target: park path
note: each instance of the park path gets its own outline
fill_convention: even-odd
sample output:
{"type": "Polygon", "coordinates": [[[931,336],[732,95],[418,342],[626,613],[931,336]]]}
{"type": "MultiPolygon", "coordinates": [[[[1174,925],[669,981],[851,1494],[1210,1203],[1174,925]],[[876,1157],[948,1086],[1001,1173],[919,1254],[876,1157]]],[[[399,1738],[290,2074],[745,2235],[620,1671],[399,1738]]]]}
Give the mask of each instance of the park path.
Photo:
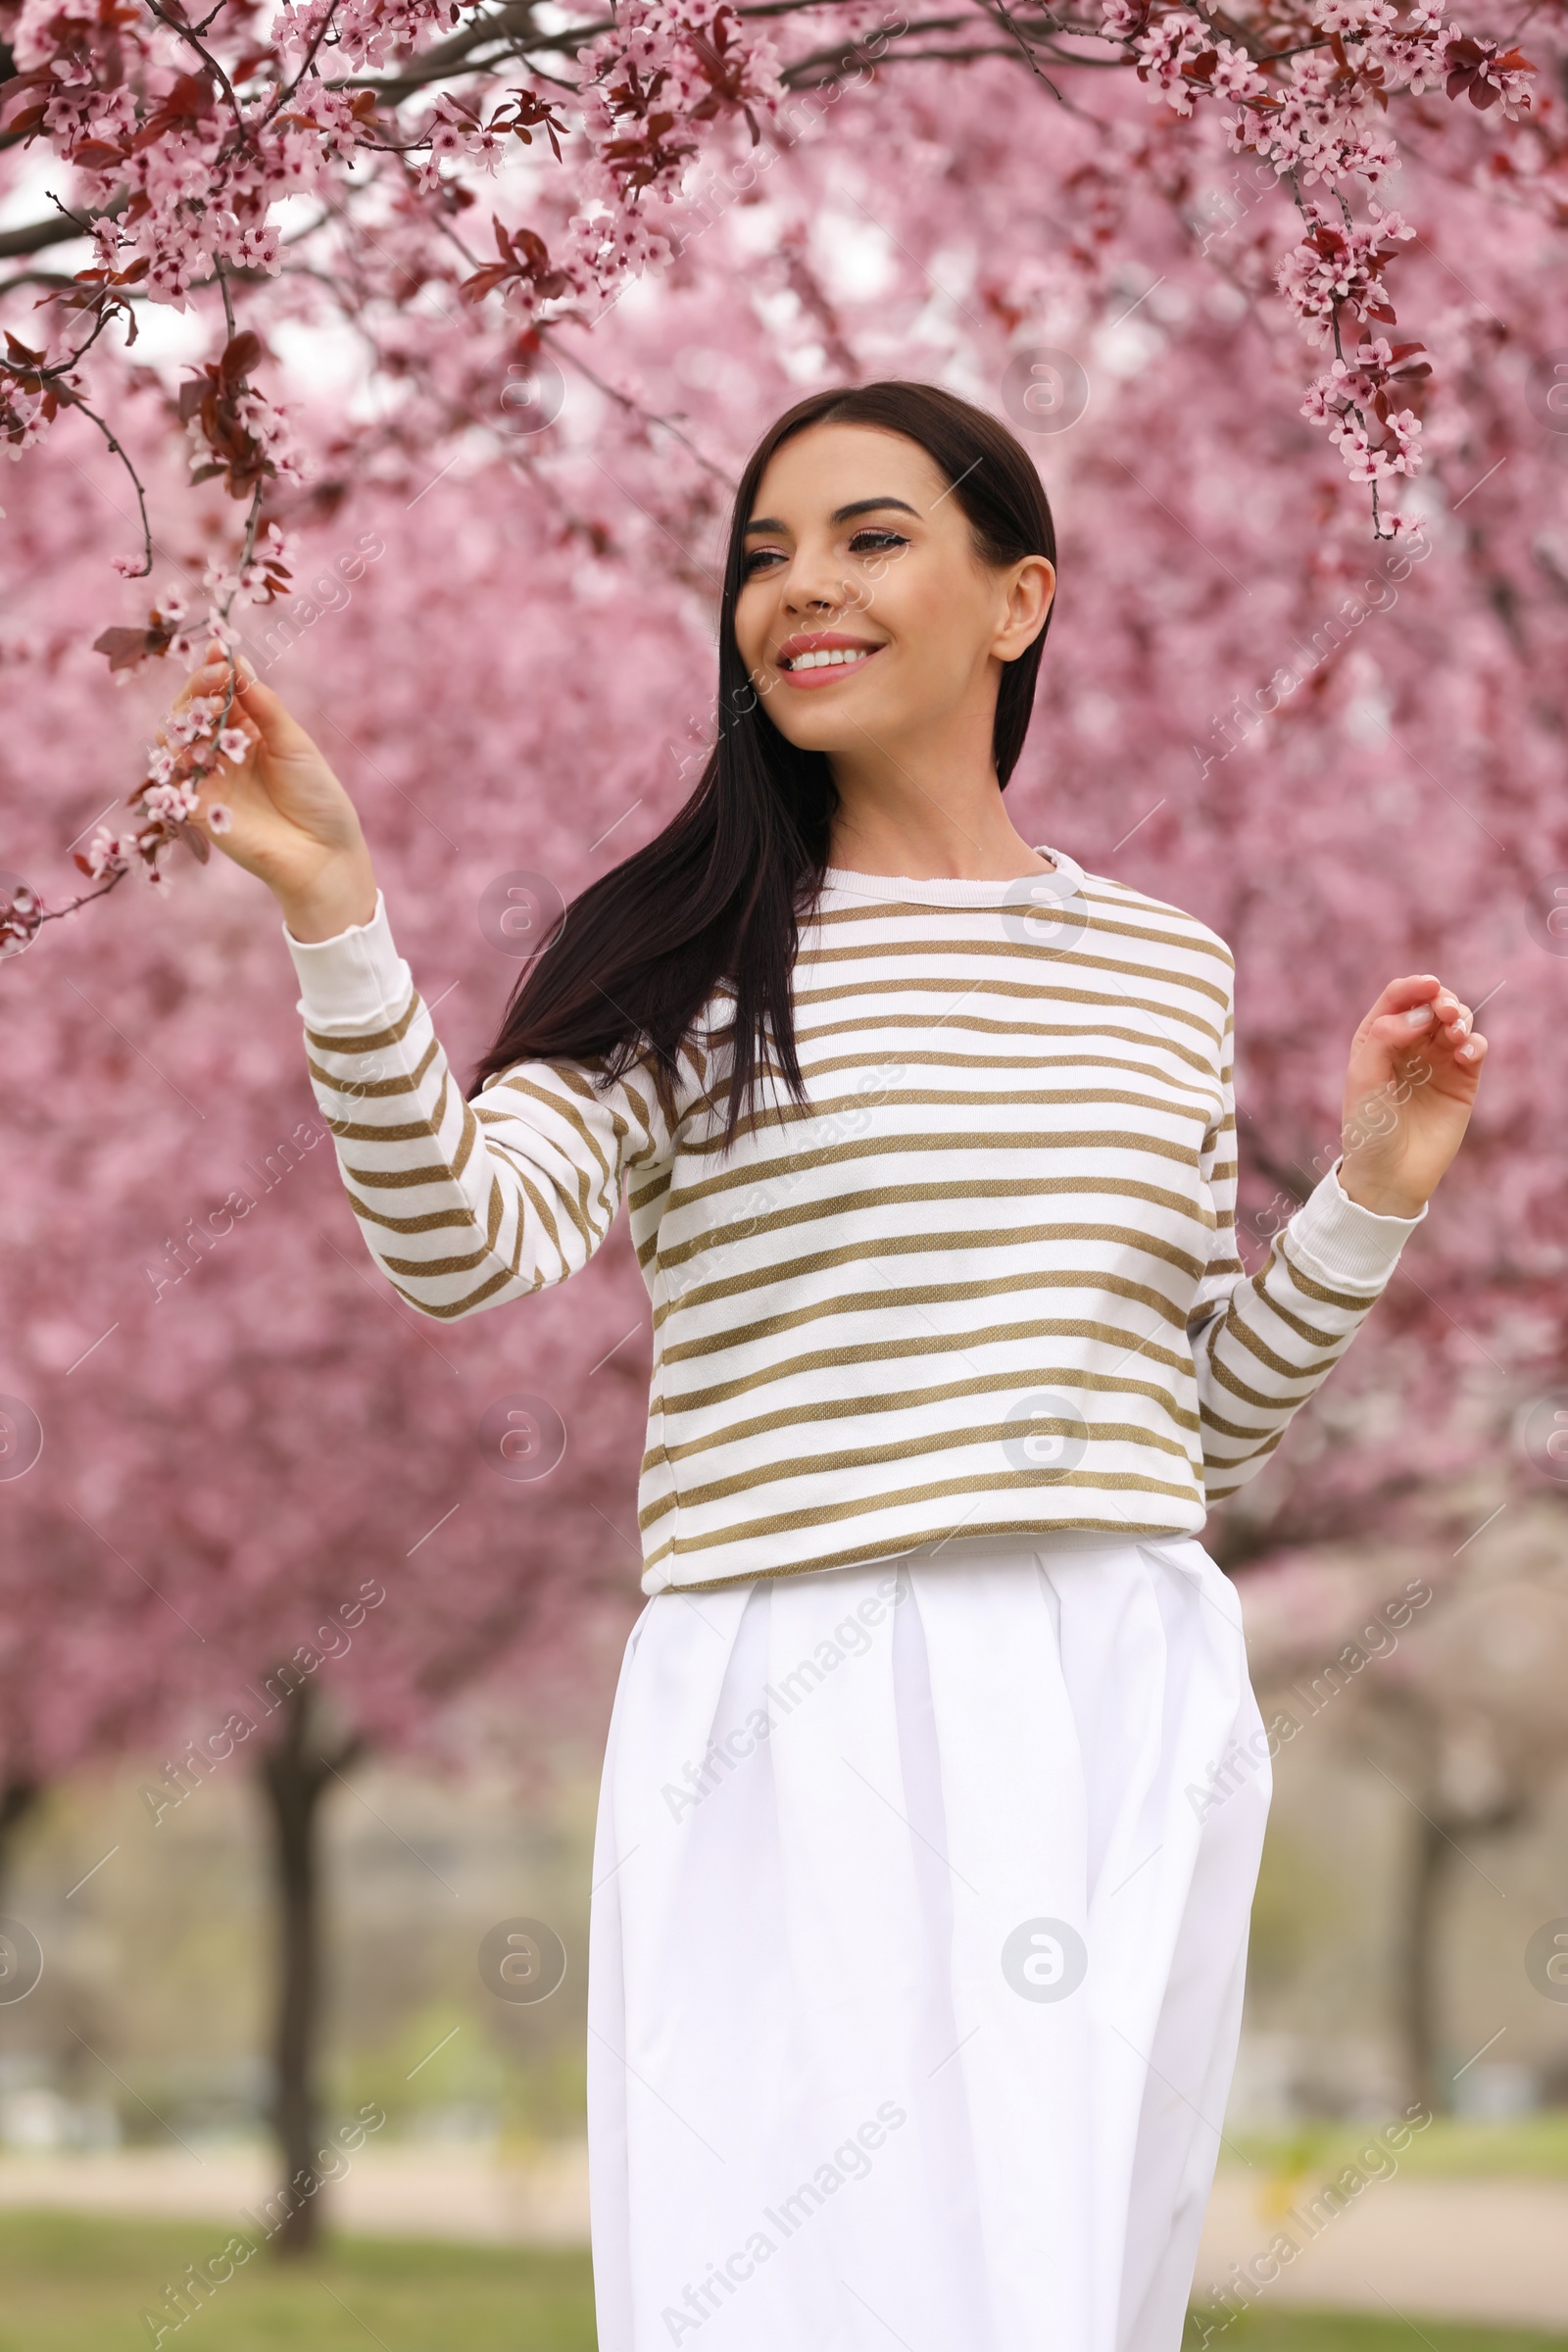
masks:
{"type": "MultiPolygon", "coordinates": [[[[1200,2314],[1241,2275],[1276,2274],[1232,2303],[1288,2304],[1430,2318],[1464,2319],[1568,2330],[1568,2182],[1522,2180],[1370,2180],[1341,2210],[1311,2212],[1312,2181],[1279,2184],[1227,2170],[1215,2184],[1198,2266],[1194,2302],[1200,2314]],[[1298,2248],[1289,2262],[1269,2264],[1266,2249],[1283,2234],[1298,2248]]],[[[582,2244],[587,2234],[587,2154],[579,2144],[543,2151],[529,2163],[501,2163],[487,2150],[467,2145],[370,2145],[330,2188],[334,2226],[354,2232],[501,2243],[582,2244]]],[[[272,2178],[261,2148],[193,2144],[192,2148],[72,2155],[0,2155],[0,2204],[211,2220],[218,2244],[232,2228],[255,2229],[272,2178]]],[[[1224,2307],[1217,2309],[1210,2346],[1224,2344],[1224,2307]]]]}
{"type": "MultiPolygon", "coordinates": [[[[377,2148],[372,2142],[349,2160],[349,2170],[328,2184],[333,2226],[356,2234],[419,2236],[501,2243],[585,2244],[588,2238],[586,2147],[574,2143],[542,2153],[530,2163],[500,2163],[488,2149],[463,2144],[401,2144],[377,2148]]],[[[88,2154],[0,2155],[0,2206],[64,2208],[109,2214],[202,2218],[232,2227],[268,2227],[264,2208],[276,2177],[263,2147],[191,2143],[190,2150],[137,2149],[88,2154]]]]}
{"type": "MultiPolygon", "coordinates": [[[[1568,2182],[1531,2180],[1370,2179],[1341,2209],[1310,2211],[1314,2180],[1280,2189],[1228,2171],[1220,2176],[1209,2207],[1195,2281],[1194,2308],[1205,2312],[1214,2289],[1234,2288],[1236,2276],[1275,2275],[1242,2299],[1264,2309],[1286,2304],[1389,2313],[1413,2321],[1425,2316],[1568,2329],[1568,2182]],[[1270,2265],[1265,2252],[1280,2235],[1299,2250],[1270,2265]]],[[[1209,2345],[1224,2342],[1218,2329],[1209,2345]]]]}

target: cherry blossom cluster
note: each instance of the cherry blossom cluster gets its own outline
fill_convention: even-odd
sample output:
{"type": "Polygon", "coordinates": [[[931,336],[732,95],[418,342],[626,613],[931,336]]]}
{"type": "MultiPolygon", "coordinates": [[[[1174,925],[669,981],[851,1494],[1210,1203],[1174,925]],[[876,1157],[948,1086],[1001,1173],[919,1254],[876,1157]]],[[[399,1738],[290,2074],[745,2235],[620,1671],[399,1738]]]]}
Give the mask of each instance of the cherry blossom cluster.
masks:
{"type": "MultiPolygon", "coordinates": [[[[1418,471],[1420,419],[1411,411],[1390,412],[1385,395],[1390,378],[1376,360],[1352,368],[1345,359],[1341,328],[1371,318],[1396,323],[1382,275],[1397,241],[1415,234],[1409,225],[1369,199],[1367,224],[1355,224],[1344,190],[1356,180],[1373,189],[1395,169],[1398,153],[1385,114],[1390,96],[1437,90],[1514,122],[1529,108],[1530,62],[1517,50],[1470,37],[1445,23],[1442,0],[1417,0],[1401,12],[1391,0],[1312,0],[1309,18],[1292,27],[1282,11],[1278,45],[1259,32],[1246,44],[1216,34],[1212,19],[1185,5],[1150,6],[1150,0],[1102,0],[1102,29],[1127,45],[1152,99],[1189,117],[1204,97],[1236,104],[1222,124],[1231,149],[1258,155],[1288,186],[1303,219],[1301,241],[1279,262],[1275,282],[1309,341],[1336,343],[1335,375],[1314,382],[1301,414],[1327,424],[1354,482],[1372,487],[1375,531],[1384,537],[1376,485],[1393,474],[1418,471]],[[1339,218],[1303,192],[1316,183],[1338,201],[1339,218]]],[[[1404,381],[1430,371],[1405,365],[1404,381]]]]}
{"type": "MultiPolygon", "coordinates": [[[[1409,408],[1394,408],[1391,396],[1397,397],[1397,387],[1431,373],[1418,344],[1392,345],[1379,336],[1358,346],[1353,363],[1337,357],[1328,373],[1317,378],[1301,408],[1303,416],[1328,426],[1331,440],[1340,448],[1353,482],[1368,485],[1396,474],[1413,475],[1418,469],[1421,420],[1409,408]],[[1376,441],[1366,420],[1370,415],[1380,429],[1376,441]]],[[[1411,518],[1398,514],[1389,517],[1391,537],[1415,529],[1411,518]]]]}
{"type": "MultiPolygon", "coordinates": [[[[224,761],[244,759],[248,741],[242,729],[226,724],[231,696],[195,699],[166,721],[163,741],[150,750],[147,777],[131,797],[132,822],[121,831],[100,823],[84,851],[74,854],[78,869],[94,883],[105,884],[136,869],[153,886],[167,886],[166,853],[183,840],[204,859],[208,845],[189,823],[200,806],[200,787],[224,761]]],[[[220,802],[210,805],[206,820],[215,834],[227,830],[231,814],[220,802]]],[[[153,616],[167,623],[176,617],[167,610],[153,616]]]]}
{"type": "MultiPolygon", "coordinates": [[[[133,855],[142,860],[150,883],[166,879],[157,859],[159,851],[181,833],[199,808],[199,786],[222,758],[242,760],[248,744],[242,729],[223,727],[224,698],[194,698],[182,711],[173,712],[166,724],[165,739],[149,754],[149,775],[138,796],[139,808],[148,821],[123,840],[101,825],[80,859],[81,869],[96,881],[127,867],[133,855]]],[[[230,813],[220,804],[214,804],[209,820],[215,833],[226,830],[230,813]]]]}
{"type": "Polygon", "coordinates": [[[43,906],[36,893],[24,882],[13,881],[0,902],[0,960],[20,953],[31,944],[45,917],[43,906]]]}
{"type": "MultiPolygon", "coordinates": [[[[119,830],[101,823],[74,862],[89,881],[107,889],[134,870],[153,886],[168,888],[167,855],[180,842],[205,863],[210,845],[191,824],[200,805],[200,788],[227,763],[245,760],[247,735],[231,718],[237,677],[231,662],[240,610],[272,602],[288,588],[293,546],[275,524],[269,524],[253,551],[234,569],[210,564],[204,578],[205,612],[198,616],[178,590],[165,592],[143,627],[107,629],[96,643],[117,675],[126,675],[146,659],[170,657],[191,663],[214,638],[231,650],[228,687],[221,697],[196,697],[167,719],[159,742],[150,748],[145,776],[128,798],[132,822],[119,830]]],[[[228,831],[232,816],[224,804],[216,800],[208,805],[204,822],[215,835],[228,831]]]]}
{"type": "MultiPolygon", "coordinates": [[[[18,74],[0,87],[0,123],[15,136],[45,139],[73,169],[105,274],[180,308],[219,271],[276,274],[283,250],[273,209],[291,196],[339,194],[342,172],[381,156],[398,159],[416,196],[441,206],[464,165],[494,172],[514,136],[527,144],[542,124],[559,159],[564,119],[532,80],[496,97],[494,77],[482,73],[398,118],[365,76],[408,60],[421,42],[480,14],[447,0],[316,0],[281,9],[270,41],[259,35],[245,0],[220,0],[196,29],[177,4],[171,10],[132,0],[22,0],[14,37],[18,74]],[[226,63],[214,25],[232,20],[226,63]]],[[[727,0],[630,0],[612,29],[585,43],[576,58],[578,160],[572,256],[564,263],[574,291],[612,290],[660,252],[633,212],[642,197],[672,198],[707,127],[731,115],[744,120],[755,142],[781,96],[774,44],[748,29],[727,0]]]]}
{"type": "MultiPolygon", "coordinates": [[[[1424,347],[1399,332],[1388,277],[1412,228],[1377,199],[1396,161],[1397,103],[1429,129],[1456,104],[1485,131],[1509,199],[1565,218],[1560,101],[1531,109],[1529,59],[1446,19],[1445,0],[1245,0],[1212,14],[1198,0],[963,0],[951,16],[899,15],[895,0],[620,0],[610,19],[582,0],[283,0],[270,14],[254,0],[0,0],[0,34],[15,70],[0,78],[0,135],[16,188],[55,173],[37,221],[8,228],[0,276],[0,451],[38,464],[56,421],[74,415],[95,426],[133,486],[143,531],[139,558],[115,558],[127,576],[151,577],[154,522],[115,409],[132,380],[122,358],[152,303],[195,317],[208,358],[137,374],[188,447],[190,475],[235,502],[199,598],[96,639],[119,674],[211,633],[230,644],[236,607],[284,592],[277,526],[318,491],[322,514],[396,451],[467,437],[505,450],[515,419],[497,388],[530,369],[555,332],[593,326],[640,275],[681,265],[707,222],[805,135],[831,142],[827,100],[855,86],[913,154],[893,89],[940,85],[935,112],[957,112],[955,75],[982,57],[991,75],[1015,72],[1035,107],[1056,106],[1083,66],[1121,67],[1164,112],[1161,126],[1125,106],[1071,179],[1065,260],[1092,280],[1115,255],[1131,182],[1154,187],[1169,139],[1242,156],[1298,210],[1300,233],[1268,264],[1279,305],[1322,355],[1300,413],[1327,431],[1384,540],[1409,527],[1384,501],[1422,466],[1424,347]],[[375,398],[312,428],[277,397],[279,327],[344,323],[365,353],[375,398]]],[[[220,723],[143,778],[131,826],[94,839],[85,870],[103,888],[136,866],[160,880],[171,842],[190,843],[188,779],[221,761],[220,723]]],[[[1021,321],[1035,269],[1056,256],[998,255],[998,301],[1021,321]]],[[[807,277],[799,234],[783,258],[795,302],[807,277]]],[[[849,349],[819,303],[828,354],[849,349]]],[[[590,515],[565,524],[598,545],[590,515]]]]}
{"type": "Polygon", "coordinates": [[[91,217],[100,269],[116,270],[143,264],[146,291],[183,309],[194,285],[210,280],[215,263],[266,273],[277,270],[281,239],[269,215],[280,199],[317,189],[363,135],[351,94],[313,84],[307,112],[292,112],[279,86],[263,76],[264,54],[233,56],[231,73],[182,17],[134,5],[100,7],[92,0],[24,0],[13,42],[19,73],[4,88],[6,129],[29,139],[42,135],[74,171],[78,198],[91,217]]]}
{"type": "MultiPolygon", "coordinates": [[[[475,335],[492,295],[522,327],[593,315],[635,275],[664,267],[675,249],[665,223],[712,143],[769,139],[790,89],[864,70],[865,0],[625,0],[611,21],[576,9],[487,8],[481,0],[288,0],[269,19],[249,0],[213,0],[197,15],[181,0],[0,0],[16,70],[0,86],[0,129],[12,143],[47,145],[69,174],[54,202],[91,235],[94,261],[54,297],[62,326],[50,350],[7,346],[0,446],[19,457],[64,409],[89,409],[78,363],[114,318],[133,332],[137,303],[223,305],[226,380],[180,407],[201,468],[218,470],[235,497],[298,476],[284,418],[252,379],[262,347],[247,345],[237,314],[299,260],[319,278],[374,275],[390,238],[409,259],[391,277],[405,300],[433,279],[462,284],[475,335]],[[547,147],[563,175],[553,191],[535,176],[532,220],[493,218],[476,253],[464,216],[509,158],[547,147]],[[318,209],[314,221],[279,218],[279,207],[304,197],[318,209]]],[[[1377,224],[1357,224],[1344,191],[1385,179],[1396,159],[1388,102],[1440,90],[1510,123],[1528,108],[1529,60],[1445,21],[1442,0],[1265,0],[1245,20],[1175,0],[1097,0],[1083,14],[970,0],[976,35],[1003,18],[1021,61],[1054,90],[1062,37],[1117,50],[1153,98],[1185,118],[1218,102],[1228,142],[1266,161],[1303,211],[1303,239],[1280,266],[1278,288],[1313,340],[1371,316],[1335,279],[1310,189],[1340,203],[1351,279],[1381,274],[1377,224]]],[[[958,59],[978,53],[962,20],[896,21],[877,52],[879,77],[941,31],[958,59]]],[[[1375,447],[1385,438],[1365,414],[1356,426],[1375,447]]],[[[40,224],[40,242],[59,242],[59,219],[40,224]]]]}
{"type": "MultiPolygon", "coordinates": [[[[228,687],[220,696],[196,696],[172,715],[149,752],[146,772],[127,802],[130,823],[99,825],[74,863],[95,889],[63,907],[45,907],[30,889],[16,889],[0,905],[0,958],[27,948],[50,916],[67,914],[107,893],[132,871],[163,890],[171,880],[166,858],[180,844],[205,864],[210,847],[193,822],[204,785],[247,754],[247,735],[231,721],[237,679],[232,663],[238,613],[251,605],[269,605],[290,585],[289,542],[275,524],[268,524],[235,570],[210,564],[205,574],[205,612],[196,614],[176,588],[169,588],[141,628],[107,628],[95,644],[117,676],[127,675],[149,659],[173,658],[191,664],[213,638],[231,649],[228,687]]],[[[221,800],[211,800],[204,814],[208,833],[229,833],[230,812],[221,800]]]]}
{"type": "MultiPolygon", "coordinates": [[[[48,146],[70,174],[53,218],[37,225],[39,249],[76,221],[92,242],[93,262],[55,291],[55,343],[41,350],[11,335],[0,368],[0,449],[20,458],[68,408],[91,416],[129,468],[111,429],[87,403],[80,364],[114,318],[134,338],[136,304],[223,306],[223,349],[178,395],[196,480],[219,476],[234,498],[258,502],[304,473],[287,416],[255,380],[264,346],[236,318],[286,266],[280,205],[305,196],[320,208],[313,233],[354,237],[354,207],[375,213],[363,258],[415,227],[421,250],[403,291],[452,271],[451,251],[466,252],[456,224],[475,199],[467,181],[540,140],[570,170],[565,216],[547,241],[533,226],[494,223],[499,265],[470,256],[466,289],[475,308],[493,290],[520,319],[612,298],[629,276],[662,265],[671,250],[650,213],[672,202],[704,139],[730,121],[759,142],[782,93],[776,49],[724,0],[629,0],[612,26],[555,38],[556,61],[574,60],[575,80],[533,72],[529,42],[498,42],[498,24],[473,0],[294,0],[264,24],[251,0],[216,0],[196,19],[179,0],[0,0],[0,34],[8,35],[16,70],[0,83],[0,129],[10,144],[48,146]]],[[[150,526],[143,507],[143,574],[151,567],[150,526]]],[[[320,276],[344,266],[341,242],[320,276]]]]}
{"type": "MultiPolygon", "coordinates": [[[[129,821],[116,828],[100,822],[84,850],[74,852],[74,863],[95,888],[59,908],[47,908],[26,885],[0,899],[0,959],[29,946],[46,919],[71,914],[134,871],[160,890],[168,888],[167,855],[181,841],[205,863],[210,845],[190,823],[199,807],[199,787],[223,761],[243,760],[248,744],[243,730],[230,724],[234,679],[231,671],[229,691],[221,698],[196,698],[166,721],[161,741],[149,750],[144,777],[127,797],[129,821]]],[[[286,547],[273,527],[263,555],[230,579],[210,568],[205,584],[210,601],[205,626],[179,590],[171,587],[149,612],[145,626],[109,628],[95,642],[121,679],[149,658],[170,656],[190,663],[214,632],[230,645],[236,633],[230,616],[237,604],[267,601],[288,577],[280,562],[286,547]]],[[[214,833],[227,830],[231,815],[221,803],[208,808],[207,821],[214,833]]]]}
{"type": "MultiPolygon", "coordinates": [[[[710,126],[729,118],[742,121],[755,146],[785,96],[776,47],[764,36],[743,32],[742,20],[727,0],[628,0],[612,28],[585,45],[577,57],[579,145],[572,184],[576,208],[554,254],[531,228],[511,233],[494,222],[499,262],[485,265],[464,281],[464,291],[475,302],[498,290],[513,315],[531,319],[555,303],[612,300],[628,279],[662,267],[671,256],[671,240],[650,216],[650,203],[674,204],[710,126]]],[[[546,104],[516,92],[512,105],[482,123],[446,94],[437,103],[431,126],[432,152],[420,187],[432,186],[440,155],[464,154],[493,170],[501,132],[528,133],[541,120],[559,159],[564,122],[546,104]]]]}
{"type": "Polygon", "coordinates": [[[1328,340],[1342,317],[1356,320],[1371,317],[1392,320],[1393,315],[1382,278],[1398,242],[1412,238],[1415,230],[1396,212],[1385,212],[1373,198],[1369,203],[1369,223],[1364,229],[1340,223],[1325,206],[1309,203],[1305,209],[1307,233],[1279,266],[1277,280],[1309,341],[1320,343],[1328,340]]]}

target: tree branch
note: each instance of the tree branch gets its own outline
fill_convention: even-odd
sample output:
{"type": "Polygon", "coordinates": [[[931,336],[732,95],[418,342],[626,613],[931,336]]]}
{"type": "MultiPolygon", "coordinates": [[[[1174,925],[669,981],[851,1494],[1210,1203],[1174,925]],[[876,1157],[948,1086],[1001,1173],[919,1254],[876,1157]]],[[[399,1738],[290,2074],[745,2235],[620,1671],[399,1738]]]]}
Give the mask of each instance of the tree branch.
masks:
{"type": "Polygon", "coordinates": [[[391,104],[454,74],[498,70],[501,59],[492,64],[475,60],[473,53],[492,41],[503,43],[503,59],[510,55],[524,63],[529,50],[574,53],[615,26],[612,17],[547,35],[534,25],[532,0],[507,0],[496,12],[476,20],[409,64],[400,74],[390,77],[357,74],[325,80],[326,88],[366,88],[391,104]]]}
{"type": "MultiPolygon", "coordinates": [[[[1005,0],[979,0],[982,9],[988,17],[994,11],[1015,42],[1020,53],[1032,72],[1059,102],[1062,93],[1041,68],[1032,47],[1020,29],[1014,17],[1005,4],[1005,0]]],[[[1048,28],[1054,31],[1059,29],[1054,19],[1048,19],[1048,28]]]]}
{"type": "Polygon", "coordinates": [[[86,213],[84,220],[64,213],[13,229],[0,232],[0,259],[22,256],[41,251],[53,245],[76,239],[88,234],[93,223],[98,220],[119,218],[129,202],[129,192],[122,189],[105,207],[86,213]]]}

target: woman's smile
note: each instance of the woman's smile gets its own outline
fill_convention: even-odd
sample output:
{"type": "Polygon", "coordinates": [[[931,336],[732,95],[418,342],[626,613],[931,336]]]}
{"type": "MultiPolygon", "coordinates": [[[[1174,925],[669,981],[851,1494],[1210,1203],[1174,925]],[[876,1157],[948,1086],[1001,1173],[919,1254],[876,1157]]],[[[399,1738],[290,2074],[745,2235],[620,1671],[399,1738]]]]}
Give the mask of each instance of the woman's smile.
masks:
{"type": "Polygon", "coordinates": [[[785,682],[797,688],[817,688],[835,684],[861,667],[882,648],[882,644],[832,632],[798,633],[785,640],[774,655],[774,665],[785,682]]]}

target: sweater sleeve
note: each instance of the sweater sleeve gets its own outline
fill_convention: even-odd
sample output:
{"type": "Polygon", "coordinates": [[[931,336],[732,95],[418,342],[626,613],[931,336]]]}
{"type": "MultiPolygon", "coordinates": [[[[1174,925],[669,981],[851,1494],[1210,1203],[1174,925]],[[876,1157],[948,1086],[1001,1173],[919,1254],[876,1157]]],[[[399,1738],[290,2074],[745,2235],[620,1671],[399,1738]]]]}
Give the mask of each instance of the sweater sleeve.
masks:
{"type": "Polygon", "coordinates": [[[1222,1117],[1206,1138],[1201,1165],[1216,1214],[1211,1252],[1187,1327],[1197,1372],[1207,1502],[1223,1501],[1255,1475],[1280,1443],[1292,1418],[1332,1370],[1390,1279],[1404,1243],[1428,1212],[1409,1220],[1371,1212],[1345,1195],[1335,1163],[1273,1240],[1266,1262],[1249,1278],[1238,1255],[1235,1220],[1238,1176],[1233,1053],[1233,1016],[1228,1013],[1223,1045],[1222,1117]]]}
{"type": "Polygon", "coordinates": [[[427,1317],[455,1320],[561,1281],[585,1265],[611,1229],[628,1169],[649,1167],[669,1150],[669,1135],[651,1085],[596,1083],[590,1066],[564,1060],[520,1060],[466,1102],[433,1029],[430,1013],[394,943],[380,892],[371,920],[317,944],[283,935],[298,973],[309,1069],[320,1112],[333,1137],[340,1172],[368,1249],[403,1298],[427,1317]]]}

